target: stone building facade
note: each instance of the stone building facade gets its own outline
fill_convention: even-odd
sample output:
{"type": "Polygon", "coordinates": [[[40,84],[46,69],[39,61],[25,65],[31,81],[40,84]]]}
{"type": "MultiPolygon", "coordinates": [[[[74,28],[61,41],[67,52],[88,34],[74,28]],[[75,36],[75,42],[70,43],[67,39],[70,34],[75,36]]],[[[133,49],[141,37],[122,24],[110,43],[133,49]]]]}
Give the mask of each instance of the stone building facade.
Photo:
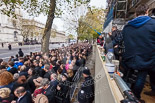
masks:
{"type": "MultiPolygon", "coordinates": [[[[36,40],[40,43],[41,43],[41,39],[44,31],[45,25],[45,24],[39,22],[33,19],[22,19],[22,34],[24,38],[24,40],[28,38],[28,40],[36,40]]],[[[50,42],[53,43],[62,42],[66,42],[67,37],[66,37],[64,32],[59,32],[54,29],[51,29],[51,33],[50,42]]]]}
{"type": "Polygon", "coordinates": [[[16,17],[17,17],[16,19],[14,18],[9,17],[1,13],[0,14],[0,42],[21,42],[23,39],[21,33],[21,31],[22,27],[21,29],[22,21],[21,23],[22,17],[22,12],[20,8],[16,8],[15,11],[16,17]]]}

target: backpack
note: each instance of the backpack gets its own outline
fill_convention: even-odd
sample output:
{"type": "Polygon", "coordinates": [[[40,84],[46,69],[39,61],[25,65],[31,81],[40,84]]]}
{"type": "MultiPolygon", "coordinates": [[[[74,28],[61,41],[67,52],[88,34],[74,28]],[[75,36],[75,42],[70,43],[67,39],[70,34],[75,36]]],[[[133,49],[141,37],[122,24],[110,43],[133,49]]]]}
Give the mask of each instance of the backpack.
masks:
{"type": "Polygon", "coordinates": [[[35,103],[49,103],[48,99],[45,95],[41,94],[38,94],[35,99],[34,102],[35,103]]]}

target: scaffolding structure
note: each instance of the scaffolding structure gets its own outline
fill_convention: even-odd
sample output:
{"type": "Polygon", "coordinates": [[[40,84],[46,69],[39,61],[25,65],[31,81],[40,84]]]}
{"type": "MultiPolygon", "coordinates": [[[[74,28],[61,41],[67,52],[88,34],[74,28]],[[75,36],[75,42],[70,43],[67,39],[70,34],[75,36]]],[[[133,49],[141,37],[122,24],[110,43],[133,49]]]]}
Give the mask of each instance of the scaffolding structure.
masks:
{"type": "Polygon", "coordinates": [[[117,0],[117,1],[114,8],[115,12],[114,16],[115,14],[114,19],[119,18],[127,19],[126,18],[127,12],[128,0],[117,0]]]}

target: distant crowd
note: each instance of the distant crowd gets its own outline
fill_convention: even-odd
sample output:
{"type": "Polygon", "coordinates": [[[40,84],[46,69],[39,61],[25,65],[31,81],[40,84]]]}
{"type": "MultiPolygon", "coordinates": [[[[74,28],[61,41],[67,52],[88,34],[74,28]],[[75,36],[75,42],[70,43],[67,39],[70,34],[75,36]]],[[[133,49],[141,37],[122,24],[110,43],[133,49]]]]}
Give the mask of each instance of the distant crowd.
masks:
{"type": "MultiPolygon", "coordinates": [[[[24,57],[24,54],[20,48],[19,53],[15,57],[13,56],[12,55],[8,62],[6,62],[2,59],[0,59],[0,102],[3,103],[70,103],[70,88],[74,81],[73,79],[77,71],[80,67],[85,67],[85,64],[88,56],[91,52],[92,51],[92,47],[90,44],[86,43],[78,43],[80,44],[76,44],[70,45],[66,47],[55,49],[50,50],[48,56],[45,55],[41,52],[30,53],[30,55],[25,55],[24,57]]],[[[78,95],[80,96],[85,94],[86,93],[90,94],[94,93],[94,85],[92,82],[91,85],[85,86],[85,83],[82,84],[81,90],[78,95]]],[[[85,82],[91,80],[92,80],[91,74],[88,68],[85,68],[82,73],[85,79],[84,83],[85,82]]],[[[78,99],[80,103],[92,103],[94,99],[94,97],[92,96],[88,96],[88,98],[80,98],[78,99]]]]}

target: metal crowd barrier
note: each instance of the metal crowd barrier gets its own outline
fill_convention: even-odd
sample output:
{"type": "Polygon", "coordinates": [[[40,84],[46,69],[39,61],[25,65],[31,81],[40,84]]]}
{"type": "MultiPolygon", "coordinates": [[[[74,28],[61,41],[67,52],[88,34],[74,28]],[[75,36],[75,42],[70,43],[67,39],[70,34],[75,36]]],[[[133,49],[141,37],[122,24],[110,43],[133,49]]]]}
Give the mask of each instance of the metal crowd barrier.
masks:
{"type": "Polygon", "coordinates": [[[71,85],[70,90],[70,99],[71,101],[74,97],[74,95],[76,91],[78,88],[78,83],[79,83],[82,76],[83,68],[85,67],[79,67],[79,68],[76,73],[74,77],[73,78],[73,82],[75,82],[71,85]]]}
{"type": "Polygon", "coordinates": [[[84,67],[79,67],[79,68],[75,74],[75,76],[73,78],[73,82],[78,82],[80,79],[82,74],[83,68],[84,67]]]}

